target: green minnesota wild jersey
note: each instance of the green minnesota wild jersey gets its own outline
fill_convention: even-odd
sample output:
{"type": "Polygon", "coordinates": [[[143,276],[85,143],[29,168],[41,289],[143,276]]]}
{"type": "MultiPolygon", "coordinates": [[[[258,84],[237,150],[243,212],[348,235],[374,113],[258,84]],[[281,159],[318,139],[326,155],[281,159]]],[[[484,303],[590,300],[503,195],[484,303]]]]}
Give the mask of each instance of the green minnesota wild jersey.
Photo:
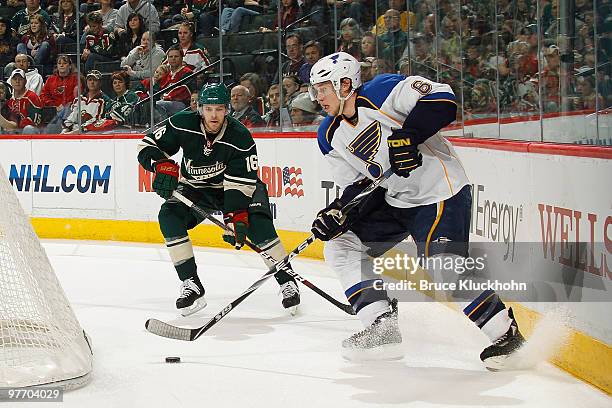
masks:
{"type": "Polygon", "coordinates": [[[223,193],[223,211],[228,212],[248,208],[250,202],[256,187],[258,166],[256,146],[251,134],[240,122],[228,116],[221,130],[212,142],[206,137],[200,114],[196,112],[180,112],[167,120],[166,125],[145,136],[139,144],[138,160],[146,170],[153,171],[153,162],[170,157],[182,149],[183,155],[181,167],[180,183],[185,184],[201,192],[217,195],[223,193]]]}

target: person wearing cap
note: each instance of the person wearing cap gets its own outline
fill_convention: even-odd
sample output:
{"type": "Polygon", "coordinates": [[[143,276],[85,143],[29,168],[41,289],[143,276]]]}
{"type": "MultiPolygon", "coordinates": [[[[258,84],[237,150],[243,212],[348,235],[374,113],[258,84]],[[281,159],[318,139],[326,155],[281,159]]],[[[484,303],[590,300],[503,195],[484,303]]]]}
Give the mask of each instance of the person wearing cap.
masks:
{"type": "Polygon", "coordinates": [[[112,100],[101,91],[101,82],[102,74],[97,70],[93,70],[87,73],[86,80],[87,92],[80,96],[80,113],[79,110],[79,97],[75,98],[72,104],[72,110],[68,117],[63,124],[62,134],[101,130],[97,128],[104,122],[112,104],[112,100]],[[79,112],[81,116],[81,129],[78,128],[78,122],[79,112]]]}
{"type": "Polygon", "coordinates": [[[7,102],[7,107],[9,111],[9,118],[0,115],[0,128],[2,128],[3,132],[10,133],[35,134],[39,132],[38,126],[40,126],[42,117],[42,104],[37,94],[26,88],[26,74],[21,68],[16,68],[11,74],[8,81],[13,89],[13,95],[7,102]]]}
{"type": "Polygon", "coordinates": [[[71,111],[71,103],[77,95],[78,80],[76,70],[69,57],[63,54],[58,56],[54,73],[48,77],[44,85],[40,97],[45,107],[56,107],[57,113],[54,118],[50,121],[45,130],[47,134],[61,133],[63,121],[67,118],[71,111]]]}
{"type": "Polygon", "coordinates": [[[253,127],[262,126],[264,122],[260,115],[255,110],[250,103],[251,96],[248,88],[242,85],[234,86],[231,91],[230,105],[231,105],[230,115],[235,119],[242,123],[246,127],[253,127]]]}
{"type": "Polygon", "coordinates": [[[290,106],[290,115],[293,126],[301,126],[317,124],[321,122],[323,118],[319,113],[319,107],[316,102],[312,101],[308,93],[302,93],[295,97],[290,106]]]}

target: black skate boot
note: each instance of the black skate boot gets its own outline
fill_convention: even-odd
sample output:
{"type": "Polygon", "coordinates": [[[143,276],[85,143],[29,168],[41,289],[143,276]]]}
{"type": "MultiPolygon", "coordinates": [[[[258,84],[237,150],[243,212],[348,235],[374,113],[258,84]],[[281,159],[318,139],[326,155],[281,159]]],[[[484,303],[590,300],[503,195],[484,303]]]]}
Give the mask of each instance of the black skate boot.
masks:
{"type": "Polygon", "coordinates": [[[386,312],[376,318],[370,327],[354,334],[350,337],[342,342],[342,354],[344,358],[354,361],[381,360],[393,360],[403,358],[403,352],[401,348],[402,338],[398,323],[398,317],[397,298],[390,301],[391,307],[391,311],[386,312]]]}
{"type": "Polygon", "coordinates": [[[176,306],[180,311],[182,316],[189,316],[204,308],[207,304],[203,296],[205,292],[204,288],[198,277],[189,278],[183,281],[180,288],[181,293],[176,302],[176,306]]]}
{"type": "Polygon", "coordinates": [[[514,368],[512,367],[518,366],[518,362],[514,361],[510,358],[526,341],[520,332],[516,321],[513,314],[512,308],[508,308],[508,314],[512,321],[508,331],[497,340],[490,346],[484,349],[480,355],[480,358],[483,362],[486,368],[491,371],[510,370],[514,368]]]}
{"type": "Polygon", "coordinates": [[[291,315],[295,315],[297,312],[297,308],[300,303],[300,295],[299,290],[297,284],[293,279],[280,285],[280,291],[283,297],[282,304],[285,309],[288,309],[291,315]]]}

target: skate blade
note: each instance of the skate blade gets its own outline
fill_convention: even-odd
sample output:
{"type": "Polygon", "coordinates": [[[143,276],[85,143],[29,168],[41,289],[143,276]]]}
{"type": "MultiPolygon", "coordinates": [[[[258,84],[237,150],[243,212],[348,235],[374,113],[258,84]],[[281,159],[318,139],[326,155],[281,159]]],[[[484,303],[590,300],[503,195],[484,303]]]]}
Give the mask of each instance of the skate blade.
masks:
{"type": "Polygon", "coordinates": [[[292,306],[286,309],[289,313],[292,316],[296,316],[299,310],[298,309],[298,305],[294,305],[296,306],[292,306]]]}
{"type": "Polygon", "coordinates": [[[486,369],[493,372],[504,371],[511,371],[526,370],[534,367],[535,363],[520,357],[522,356],[521,349],[519,349],[508,355],[491,357],[483,361],[486,369]]]}
{"type": "Polygon", "coordinates": [[[364,349],[354,348],[342,348],[342,357],[346,360],[354,362],[381,361],[388,361],[399,360],[404,357],[404,353],[400,343],[394,343],[392,344],[387,344],[373,348],[364,349]]]}
{"type": "Polygon", "coordinates": [[[182,316],[185,317],[192,315],[207,306],[207,303],[203,297],[202,297],[198,299],[190,306],[185,308],[179,309],[182,316]]]}

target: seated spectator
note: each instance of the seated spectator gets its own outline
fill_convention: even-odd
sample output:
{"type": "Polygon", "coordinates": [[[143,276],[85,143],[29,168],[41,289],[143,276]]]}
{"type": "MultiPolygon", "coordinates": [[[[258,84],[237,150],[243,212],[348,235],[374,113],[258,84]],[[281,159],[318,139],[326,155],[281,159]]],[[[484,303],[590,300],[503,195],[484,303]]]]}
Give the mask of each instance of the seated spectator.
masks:
{"type": "MultiPolygon", "coordinates": [[[[182,84],[163,94],[160,100],[156,101],[156,109],[161,115],[162,119],[165,119],[184,109],[190,104],[191,91],[186,84],[182,84]]],[[[167,59],[170,67],[170,71],[162,82],[162,89],[170,87],[186,76],[194,72],[183,63],[183,54],[181,49],[177,46],[172,46],[167,53],[167,59]]]]}
{"type": "Polygon", "coordinates": [[[3,117],[8,117],[10,112],[7,106],[8,99],[10,99],[11,95],[11,91],[9,87],[5,82],[1,81],[0,82],[0,115],[5,116],[3,117]]]}
{"type": "Polygon", "coordinates": [[[27,33],[22,37],[21,41],[17,46],[17,52],[23,54],[30,55],[34,59],[35,65],[46,65],[50,62],[51,56],[55,49],[55,42],[53,37],[49,36],[46,24],[42,16],[38,15],[33,15],[30,20],[30,27],[27,33]]]}
{"type": "Polygon", "coordinates": [[[250,96],[249,91],[245,86],[237,85],[231,89],[231,98],[230,102],[231,106],[230,115],[235,119],[241,122],[245,126],[250,128],[264,125],[264,122],[260,115],[256,112],[250,104],[250,96]]]}
{"type": "Polygon", "coordinates": [[[301,85],[301,81],[297,76],[293,75],[289,75],[284,77],[282,82],[285,100],[285,106],[290,105],[291,101],[299,94],[299,90],[301,85]]]}
{"type": "MultiPolygon", "coordinates": [[[[165,83],[169,78],[170,69],[169,65],[162,64],[158,66],[154,72],[153,79],[153,94],[156,95],[154,99],[156,102],[162,96],[157,93],[164,87],[165,87],[165,83]]],[[[149,97],[150,87],[150,78],[145,78],[135,87],[135,91],[141,100],[149,97]]]]}
{"type": "Polygon", "coordinates": [[[395,63],[401,56],[408,43],[408,39],[406,33],[401,30],[400,25],[400,13],[396,10],[390,9],[385,12],[387,31],[378,38],[384,43],[384,48],[381,53],[382,57],[395,63]]]}
{"type": "Polygon", "coordinates": [[[44,82],[42,76],[38,73],[38,69],[33,67],[34,61],[32,57],[25,54],[17,54],[15,57],[14,63],[8,64],[5,68],[4,73],[5,77],[10,76],[13,70],[17,68],[23,70],[26,74],[26,88],[32,91],[38,95],[41,93],[44,82]]]}
{"type": "MultiPolygon", "coordinates": [[[[194,71],[198,71],[207,66],[210,65],[210,60],[208,52],[205,47],[194,40],[195,34],[192,23],[184,22],[179,25],[177,36],[178,34],[178,45],[181,49],[184,55],[183,60],[184,64],[186,65],[194,71]]],[[[167,60],[165,60],[161,63],[168,64],[167,60]]]]}
{"type": "Polygon", "coordinates": [[[362,83],[364,83],[370,81],[374,76],[375,75],[373,67],[373,62],[377,59],[374,57],[367,57],[363,59],[364,60],[360,63],[361,65],[361,75],[362,83]]]}
{"type": "MultiPolygon", "coordinates": [[[[287,75],[293,75],[298,76],[301,68],[306,62],[303,53],[303,44],[300,36],[292,33],[293,34],[288,34],[285,40],[285,44],[287,55],[289,59],[281,65],[281,74],[283,77],[287,75]]],[[[278,81],[278,71],[274,77],[274,82],[278,81]]],[[[309,82],[309,74],[305,79],[309,82]]]]}
{"type": "Polygon", "coordinates": [[[109,130],[122,125],[131,125],[138,122],[134,116],[135,106],[140,99],[135,92],[129,89],[130,78],[126,72],[122,71],[115,71],[112,75],[112,85],[115,96],[111,101],[106,118],[106,122],[97,127],[101,130],[109,130]]]}
{"type": "Polygon", "coordinates": [[[198,102],[199,92],[197,91],[192,91],[191,96],[190,103],[190,107],[191,111],[196,112],[198,111],[198,102]]]}
{"type": "Polygon", "coordinates": [[[263,119],[267,128],[274,127],[279,127],[282,121],[283,126],[290,124],[290,118],[287,107],[281,107],[280,88],[279,84],[272,84],[268,90],[267,97],[270,106],[270,110],[264,115],[262,119],[263,119]]]}
{"type": "Polygon", "coordinates": [[[80,112],[79,109],[78,97],[73,100],[71,112],[63,124],[62,134],[70,134],[101,130],[97,127],[105,123],[105,118],[110,109],[112,102],[110,98],[101,91],[101,82],[102,74],[97,70],[93,70],[87,73],[86,82],[87,92],[80,96],[80,112]],[[81,119],[81,129],[78,128],[78,119],[80,113],[81,119]]]}
{"type": "Polygon", "coordinates": [[[135,79],[143,79],[151,76],[150,66],[154,70],[158,68],[166,56],[161,46],[156,43],[153,35],[153,41],[151,41],[151,33],[147,30],[142,36],[140,45],[130,51],[130,52],[126,58],[122,60],[121,67],[126,71],[130,78],[135,79]],[[155,44],[151,51],[150,50],[150,44],[155,44]]]}
{"type": "Polygon", "coordinates": [[[60,45],[73,43],[77,43],[77,24],[78,22],[80,32],[83,32],[83,22],[80,15],[77,11],[75,2],[72,0],[59,0],[59,9],[57,13],[52,16],[52,28],[53,34],[56,44],[60,45]]]}
{"type": "Polygon", "coordinates": [[[82,53],[81,58],[85,63],[85,71],[89,72],[93,70],[96,62],[111,62],[117,60],[117,55],[115,47],[115,36],[111,31],[105,30],[102,26],[103,19],[98,11],[87,14],[87,20],[89,28],[86,38],[85,48],[82,53]]]}
{"type": "Polygon", "coordinates": [[[350,54],[358,60],[361,59],[360,47],[362,32],[356,20],[351,18],[346,18],[340,22],[340,34],[337,51],[341,51],[350,54]]]}
{"type": "Polygon", "coordinates": [[[304,50],[305,63],[299,68],[298,76],[303,83],[309,83],[310,75],[310,71],[312,67],[323,55],[323,49],[321,45],[318,41],[311,40],[305,44],[303,48],[304,50]]]}
{"type": "Polygon", "coordinates": [[[100,3],[101,7],[98,11],[104,20],[102,25],[105,30],[114,31],[116,20],[118,14],[118,10],[114,8],[114,0],[96,0],[100,3]]]}
{"type": "Polygon", "coordinates": [[[160,30],[159,16],[155,7],[147,0],[128,0],[119,8],[115,22],[115,27],[114,29],[116,36],[127,30],[128,18],[131,14],[136,13],[142,16],[144,20],[145,26],[149,30],[157,34],[160,30]]]}
{"type": "Polygon", "coordinates": [[[125,57],[133,50],[140,45],[143,34],[147,29],[144,25],[144,20],[140,14],[132,13],[128,18],[127,30],[121,32],[117,37],[117,54],[121,57],[125,57]]]}
{"type": "Polygon", "coordinates": [[[40,125],[42,116],[42,104],[37,94],[26,88],[26,74],[21,68],[16,68],[11,74],[9,81],[13,90],[13,96],[7,101],[7,105],[9,113],[7,119],[0,114],[0,128],[6,133],[35,134],[39,132],[38,126],[40,125]]]}
{"type": "Polygon", "coordinates": [[[374,76],[387,73],[395,73],[395,69],[394,71],[392,64],[387,60],[382,58],[376,58],[372,60],[372,68],[373,74],[374,76]]]}
{"type": "Polygon", "coordinates": [[[38,14],[42,16],[48,28],[51,26],[51,19],[48,13],[40,8],[40,0],[26,0],[26,5],[24,9],[18,11],[13,17],[11,21],[11,27],[15,34],[20,38],[27,33],[30,28],[31,17],[38,14]]]}
{"type": "Polygon", "coordinates": [[[377,53],[377,48],[382,52],[382,46],[376,36],[371,32],[365,32],[361,40],[361,49],[360,47],[361,54],[361,58],[364,59],[368,57],[376,57],[377,53]]]}
{"type": "Polygon", "coordinates": [[[69,57],[65,55],[59,55],[57,59],[56,66],[53,74],[46,79],[41,93],[40,98],[45,107],[55,107],[57,111],[56,115],[49,123],[46,128],[46,133],[52,134],[59,133],[62,129],[62,124],[67,118],[71,111],[71,103],[78,94],[77,89],[78,80],[76,70],[69,57]]]}
{"type": "Polygon", "coordinates": [[[290,106],[290,115],[293,126],[303,126],[317,124],[321,122],[323,118],[319,113],[320,109],[317,103],[312,101],[308,93],[302,93],[293,99],[290,106]]]}
{"type": "MultiPolygon", "coordinates": [[[[299,8],[297,0],[281,0],[281,23],[280,25],[281,29],[285,29],[288,25],[292,24],[296,21],[299,12],[299,8]]],[[[259,31],[266,32],[275,31],[279,29],[278,13],[276,15],[274,20],[274,24],[272,28],[266,27],[260,27],[259,31]]]]}
{"type": "MultiPolygon", "coordinates": [[[[415,13],[407,9],[406,0],[388,0],[388,9],[396,10],[400,12],[400,26],[402,31],[407,32],[408,30],[408,23],[410,23],[410,30],[414,29],[416,21],[415,13]]],[[[386,22],[384,15],[380,15],[377,20],[377,23],[375,27],[373,27],[372,32],[377,35],[382,35],[387,31],[386,22]]],[[[424,1],[421,3],[425,3],[424,1]]]]}
{"type": "Polygon", "coordinates": [[[222,34],[231,33],[236,33],[240,31],[240,27],[245,16],[253,16],[262,14],[265,8],[260,4],[260,0],[243,0],[241,6],[235,8],[229,7],[224,7],[221,16],[221,25],[220,30],[222,34]]]}
{"type": "Polygon", "coordinates": [[[598,105],[600,110],[604,106],[604,98],[595,89],[595,80],[593,76],[579,76],[577,82],[577,86],[576,86],[579,96],[573,99],[573,110],[594,110],[598,105]]]}
{"type": "Polygon", "coordinates": [[[9,64],[13,63],[16,53],[16,48],[18,43],[18,39],[13,36],[11,29],[10,21],[4,17],[0,17],[0,65],[5,67],[9,64]]]}
{"type": "Polygon", "coordinates": [[[264,92],[265,92],[265,82],[258,74],[254,73],[246,73],[240,77],[240,85],[246,87],[249,91],[250,98],[250,102],[255,111],[260,115],[265,114],[267,105],[264,92]]]}

